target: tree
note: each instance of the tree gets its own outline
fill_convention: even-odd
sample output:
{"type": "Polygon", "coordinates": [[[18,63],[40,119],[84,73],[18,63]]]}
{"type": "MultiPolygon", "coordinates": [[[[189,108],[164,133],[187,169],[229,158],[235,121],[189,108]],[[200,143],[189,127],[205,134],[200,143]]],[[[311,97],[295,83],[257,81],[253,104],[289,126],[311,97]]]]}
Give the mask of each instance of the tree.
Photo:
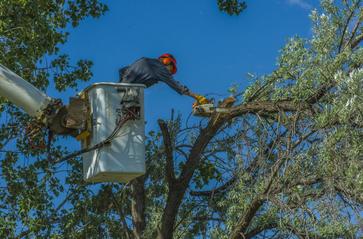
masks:
{"type": "MultiPolygon", "coordinates": [[[[81,60],[71,65],[69,56],[60,52],[60,45],[67,41],[68,33],[65,28],[71,25],[75,28],[85,17],[99,17],[107,10],[106,6],[97,0],[2,0],[0,4],[0,62],[42,90],[46,90],[50,82],[53,82],[57,90],[61,91],[76,86],[78,80],[88,81],[92,75],[90,68],[93,64],[87,60],[81,60]]],[[[42,139],[48,132],[36,132],[31,143],[28,137],[33,124],[30,118],[14,107],[4,99],[0,99],[1,124],[0,133],[1,162],[0,223],[0,238],[11,238],[26,236],[31,232],[34,237],[50,234],[53,220],[47,221],[58,210],[54,207],[53,200],[64,190],[62,185],[54,172],[55,168],[47,162],[46,149],[42,145],[42,139]],[[24,167],[27,160],[31,162],[24,167]]],[[[49,154],[60,155],[65,151],[60,148],[52,147],[49,154]]]]}
{"type": "Polygon", "coordinates": [[[247,8],[247,5],[245,1],[233,0],[217,0],[217,2],[218,6],[221,11],[225,12],[230,15],[238,15],[247,8]]]}
{"type": "MultiPolygon", "coordinates": [[[[13,113],[12,117],[18,119],[3,126],[2,135],[2,145],[18,140],[17,151],[7,152],[2,162],[2,171],[6,190],[0,193],[1,206],[1,231],[4,236],[16,236],[88,238],[193,238],[198,236],[208,238],[354,238],[358,234],[361,217],[363,197],[362,128],[363,51],[361,44],[363,37],[363,13],[361,0],[344,1],[340,5],[328,0],[322,0],[322,14],[314,10],[311,14],[313,35],[311,39],[291,38],[281,52],[276,69],[270,74],[256,79],[254,83],[244,91],[234,94],[238,100],[229,109],[229,114],[214,113],[212,117],[184,126],[182,116],[173,116],[168,120],[159,120],[160,131],[149,133],[146,147],[147,174],[127,184],[103,184],[99,186],[86,185],[81,179],[81,165],[78,159],[69,161],[69,171],[65,174],[56,174],[65,168],[48,164],[47,157],[60,157],[64,153],[62,148],[51,148],[51,156],[42,151],[29,149],[14,123],[25,121],[25,116],[7,105],[4,111],[13,113]],[[30,164],[25,167],[19,164],[21,157],[29,157],[30,164]]],[[[225,101],[221,105],[232,103],[225,101]]]]}

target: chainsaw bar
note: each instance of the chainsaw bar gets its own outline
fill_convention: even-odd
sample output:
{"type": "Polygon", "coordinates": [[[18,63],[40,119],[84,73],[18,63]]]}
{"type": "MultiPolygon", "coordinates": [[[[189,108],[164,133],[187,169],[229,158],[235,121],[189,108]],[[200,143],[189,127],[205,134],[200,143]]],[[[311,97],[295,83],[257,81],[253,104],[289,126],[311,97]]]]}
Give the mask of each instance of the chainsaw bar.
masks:
{"type": "Polygon", "coordinates": [[[210,117],[213,113],[229,113],[229,110],[226,108],[220,107],[216,107],[212,104],[202,104],[204,105],[199,105],[194,107],[192,112],[194,116],[206,117],[210,117]]]}

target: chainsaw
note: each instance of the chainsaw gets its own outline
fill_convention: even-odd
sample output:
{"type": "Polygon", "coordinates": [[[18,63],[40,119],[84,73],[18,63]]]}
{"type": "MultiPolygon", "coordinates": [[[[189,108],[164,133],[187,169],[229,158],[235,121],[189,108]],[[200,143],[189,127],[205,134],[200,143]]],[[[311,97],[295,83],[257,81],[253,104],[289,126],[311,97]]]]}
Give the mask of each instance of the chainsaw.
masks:
{"type": "Polygon", "coordinates": [[[217,106],[216,107],[213,103],[207,102],[209,103],[203,104],[195,105],[192,112],[194,116],[206,117],[210,117],[212,114],[219,113],[225,114],[230,112],[230,109],[228,109],[232,106],[236,99],[233,97],[228,97],[230,98],[226,98],[222,103],[217,106]]]}

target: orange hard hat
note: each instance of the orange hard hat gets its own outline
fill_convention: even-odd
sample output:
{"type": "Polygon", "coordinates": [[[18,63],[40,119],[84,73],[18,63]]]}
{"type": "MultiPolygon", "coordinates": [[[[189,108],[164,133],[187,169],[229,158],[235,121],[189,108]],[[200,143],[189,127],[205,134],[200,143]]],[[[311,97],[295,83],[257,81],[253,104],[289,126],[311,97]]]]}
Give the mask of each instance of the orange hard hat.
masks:
{"type": "Polygon", "coordinates": [[[177,64],[176,60],[172,54],[166,53],[159,56],[159,58],[164,65],[172,65],[173,67],[171,73],[174,74],[177,72],[177,68],[176,64],[177,64]]]}

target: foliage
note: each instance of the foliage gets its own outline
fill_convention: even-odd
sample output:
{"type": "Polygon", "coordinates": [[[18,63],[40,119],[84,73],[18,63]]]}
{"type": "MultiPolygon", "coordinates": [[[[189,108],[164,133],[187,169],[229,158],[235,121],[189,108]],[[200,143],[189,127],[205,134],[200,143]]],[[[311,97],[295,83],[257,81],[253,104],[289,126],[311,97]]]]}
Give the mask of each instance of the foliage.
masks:
{"type": "MultiPolygon", "coordinates": [[[[255,82],[241,93],[236,85],[230,89],[230,93],[240,97],[228,114],[213,114],[211,118],[185,123],[181,116],[159,121],[160,130],[149,132],[146,145],[147,171],[145,175],[127,184],[109,183],[95,185],[83,183],[80,159],[71,160],[67,165],[51,165],[48,160],[63,155],[66,150],[54,143],[49,154],[43,149],[29,147],[24,126],[28,118],[8,104],[2,104],[3,123],[0,132],[0,142],[2,147],[1,178],[0,237],[65,238],[301,238],[355,238],[360,232],[363,196],[362,129],[363,96],[362,4],[360,0],[337,2],[323,0],[321,12],[313,10],[310,16],[312,21],[312,37],[308,39],[294,37],[281,49],[276,68],[271,74],[254,78],[255,82]]],[[[86,16],[99,16],[107,9],[96,1],[74,1],[68,2],[36,1],[45,8],[27,10],[21,6],[33,6],[35,1],[20,1],[0,3],[1,16],[16,7],[16,18],[26,18],[14,25],[1,27],[2,49],[16,55],[2,58],[5,64],[41,87],[46,88],[49,79],[53,79],[60,90],[75,86],[75,79],[87,80],[90,76],[89,64],[79,64],[71,77],[63,74],[69,64],[68,57],[59,53],[58,45],[65,42],[67,34],[62,32],[67,23],[75,25],[86,16]],[[54,63],[45,67],[58,68],[59,75],[38,69],[42,59],[51,55],[54,63]],[[28,14],[33,18],[38,15],[41,27],[37,33],[31,26],[28,14]],[[40,36],[45,33],[51,37],[45,42],[40,36]],[[23,31],[15,30],[24,23],[23,31]]],[[[224,9],[232,9],[243,4],[232,1],[224,9]]],[[[14,24],[12,18],[0,24],[14,24]]]]}
{"type": "MultiPolygon", "coordinates": [[[[88,81],[92,75],[90,69],[92,63],[87,60],[80,60],[72,66],[69,56],[61,53],[60,46],[67,41],[68,33],[65,29],[71,26],[75,27],[86,17],[99,17],[108,9],[105,5],[96,0],[2,0],[0,4],[0,62],[41,89],[46,90],[52,80],[57,90],[62,90],[76,86],[78,80],[88,81]]],[[[67,190],[80,190],[78,186],[65,186],[63,180],[59,178],[54,167],[49,164],[50,154],[54,157],[59,157],[65,152],[63,148],[55,146],[51,148],[49,154],[45,153],[45,149],[41,146],[44,136],[47,132],[39,132],[31,143],[28,139],[30,126],[34,123],[24,114],[1,98],[1,126],[0,130],[1,162],[1,187],[0,198],[1,202],[0,213],[1,221],[0,238],[15,238],[15,235],[25,236],[31,232],[33,237],[48,237],[54,228],[53,223],[60,222],[57,213],[64,214],[63,209],[58,208],[54,205],[67,190]]],[[[67,180],[71,183],[75,180],[70,173],[67,180]]],[[[75,198],[68,197],[72,202],[75,198]]]]}
{"type": "Polygon", "coordinates": [[[230,15],[238,15],[247,8],[247,5],[245,1],[235,0],[217,0],[217,2],[218,6],[221,11],[225,12],[230,15]]]}

